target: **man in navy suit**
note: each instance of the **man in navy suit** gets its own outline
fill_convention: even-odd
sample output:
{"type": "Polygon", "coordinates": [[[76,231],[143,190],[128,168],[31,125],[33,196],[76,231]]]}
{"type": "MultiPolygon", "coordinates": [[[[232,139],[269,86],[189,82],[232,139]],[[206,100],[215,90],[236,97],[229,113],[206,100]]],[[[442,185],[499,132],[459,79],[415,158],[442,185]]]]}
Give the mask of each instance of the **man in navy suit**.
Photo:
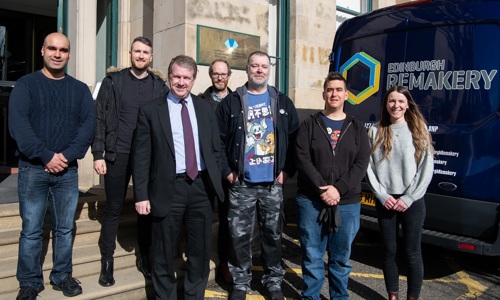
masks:
{"type": "Polygon", "coordinates": [[[180,55],[171,60],[168,70],[168,78],[170,90],[166,97],[156,99],[144,105],[140,108],[133,146],[133,168],[134,188],[136,199],[136,209],[139,214],[153,214],[153,266],[152,277],[157,299],[177,299],[177,288],[173,262],[175,254],[174,249],[181,224],[184,224],[187,243],[187,270],[184,279],[184,299],[203,299],[206,286],[208,280],[211,239],[212,210],[214,195],[224,200],[219,165],[219,154],[220,142],[217,122],[209,103],[190,93],[197,75],[197,65],[192,57],[180,55]]]}

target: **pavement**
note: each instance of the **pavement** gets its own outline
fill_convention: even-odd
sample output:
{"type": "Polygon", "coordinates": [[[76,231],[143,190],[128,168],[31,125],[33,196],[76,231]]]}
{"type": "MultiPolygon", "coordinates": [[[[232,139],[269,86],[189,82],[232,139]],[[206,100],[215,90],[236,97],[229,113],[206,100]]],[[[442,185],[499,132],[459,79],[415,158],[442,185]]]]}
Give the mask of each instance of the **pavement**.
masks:
{"type": "Polygon", "coordinates": [[[17,174],[0,174],[0,204],[16,203],[18,202],[17,185],[17,174]]]}

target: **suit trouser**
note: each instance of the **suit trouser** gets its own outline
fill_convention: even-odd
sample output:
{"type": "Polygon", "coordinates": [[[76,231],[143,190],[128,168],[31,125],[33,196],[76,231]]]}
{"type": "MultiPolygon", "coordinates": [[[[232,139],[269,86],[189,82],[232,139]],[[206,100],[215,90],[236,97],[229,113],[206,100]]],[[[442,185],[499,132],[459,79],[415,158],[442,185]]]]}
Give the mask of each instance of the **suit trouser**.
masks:
{"type": "MultiPolygon", "coordinates": [[[[112,261],[114,252],[116,248],[116,240],[119,224],[119,220],[126,196],[128,186],[131,176],[131,166],[128,154],[124,154],[118,153],[115,161],[113,162],[106,160],[107,173],[104,177],[105,182],[106,204],[104,215],[102,220],[102,224],[99,243],[102,259],[108,261],[112,261]]],[[[151,216],[138,215],[137,220],[137,238],[140,255],[143,257],[143,260],[148,260],[149,253],[151,242],[151,216]]]]}
{"type": "Polygon", "coordinates": [[[156,295],[156,299],[177,299],[177,289],[174,266],[176,240],[182,223],[184,224],[187,246],[187,270],[184,279],[184,299],[204,299],[204,293],[208,281],[211,240],[211,229],[213,212],[212,205],[207,194],[209,189],[208,178],[203,174],[193,181],[187,181],[183,178],[176,178],[175,183],[175,188],[167,215],[163,217],[153,217],[153,268],[152,277],[156,295]]]}

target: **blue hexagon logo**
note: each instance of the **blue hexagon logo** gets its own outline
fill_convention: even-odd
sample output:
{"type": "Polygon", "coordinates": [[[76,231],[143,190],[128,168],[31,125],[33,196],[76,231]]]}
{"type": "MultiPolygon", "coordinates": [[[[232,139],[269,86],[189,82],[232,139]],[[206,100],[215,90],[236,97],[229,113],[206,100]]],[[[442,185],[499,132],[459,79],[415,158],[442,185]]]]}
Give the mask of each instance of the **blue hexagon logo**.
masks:
{"type": "Polygon", "coordinates": [[[364,52],[358,52],[342,65],[340,69],[340,72],[347,81],[347,73],[349,69],[350,69],[358,63],[362,63],[368,67],[370,71],[369,82],[369,86],[365,89],[356,95],[349,93],[348,101],[353,105],[359,104],[375,93],[379,90],[380,78],[380,69],[381,67],[380,62],[364,52]]]}

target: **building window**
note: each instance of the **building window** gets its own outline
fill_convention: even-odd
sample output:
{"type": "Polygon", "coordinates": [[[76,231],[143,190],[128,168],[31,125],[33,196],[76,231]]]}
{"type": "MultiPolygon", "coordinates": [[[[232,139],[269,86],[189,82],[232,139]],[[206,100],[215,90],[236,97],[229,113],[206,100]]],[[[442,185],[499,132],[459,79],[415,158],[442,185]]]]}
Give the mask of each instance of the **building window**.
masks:
{"type": "Polygon", "coordinates": [[[360,0],[356,1],[348,0],[337,0],[337,7],[336,20],[337,20],[336,24],[338,28],[340,24],[344,21],[360,14],[368,12],[372,10],[372,0],[360,0]]]}

